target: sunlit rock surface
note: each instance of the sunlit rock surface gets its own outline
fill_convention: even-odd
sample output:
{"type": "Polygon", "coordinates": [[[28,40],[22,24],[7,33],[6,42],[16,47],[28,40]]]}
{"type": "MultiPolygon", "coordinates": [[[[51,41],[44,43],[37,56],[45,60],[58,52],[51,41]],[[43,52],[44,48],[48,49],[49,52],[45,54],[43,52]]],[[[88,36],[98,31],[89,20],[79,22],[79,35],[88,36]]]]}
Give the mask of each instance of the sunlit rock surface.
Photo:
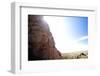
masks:
{"type": "Polygon", "coordinates": [[[88,51],[86,50],[84,51],[79,51],[67,53],[62,53],[63,60],[64,59],[83,59],[88,58],[88,51]]]}

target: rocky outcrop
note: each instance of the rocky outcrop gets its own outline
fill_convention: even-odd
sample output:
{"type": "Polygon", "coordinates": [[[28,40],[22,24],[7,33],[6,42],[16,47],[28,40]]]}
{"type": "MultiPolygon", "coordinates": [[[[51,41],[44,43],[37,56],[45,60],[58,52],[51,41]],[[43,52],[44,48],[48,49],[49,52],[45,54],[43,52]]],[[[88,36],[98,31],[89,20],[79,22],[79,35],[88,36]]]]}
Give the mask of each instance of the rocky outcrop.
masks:
{"type": "Polygon", "coordinates": [[[86,51],[78,51],[67,53],[62,53],[62,58],[65,59],[77,59],[88,58],[88,50],[84,50],[86,51]]]}
{"type": "Polygon", "coordinates": [[[35,15],[28,15],[28,60],[40,60],[55,59],[61,59],[62,58],[61,54],[57,49],[55,46],[55,43],[51,32],[50,31],[48,24],[43,20],[43,16],[35,15]]]}

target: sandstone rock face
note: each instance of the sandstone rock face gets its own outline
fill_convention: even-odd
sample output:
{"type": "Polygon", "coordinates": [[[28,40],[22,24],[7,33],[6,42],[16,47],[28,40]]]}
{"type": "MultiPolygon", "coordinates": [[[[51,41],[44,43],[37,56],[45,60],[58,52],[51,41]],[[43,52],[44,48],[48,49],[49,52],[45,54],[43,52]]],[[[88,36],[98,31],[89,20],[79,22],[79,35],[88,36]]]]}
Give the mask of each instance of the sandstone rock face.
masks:
{"type": "Polygon", "coordinates": [[[61,54],[57,49],[55,46],[55,43],[51,32],[50,31],[48,24],[43,20],[43,16],[35,15],[28,15],[28,60],[40,60],[55,59],[61,59],[62,58],[61,54]]]}

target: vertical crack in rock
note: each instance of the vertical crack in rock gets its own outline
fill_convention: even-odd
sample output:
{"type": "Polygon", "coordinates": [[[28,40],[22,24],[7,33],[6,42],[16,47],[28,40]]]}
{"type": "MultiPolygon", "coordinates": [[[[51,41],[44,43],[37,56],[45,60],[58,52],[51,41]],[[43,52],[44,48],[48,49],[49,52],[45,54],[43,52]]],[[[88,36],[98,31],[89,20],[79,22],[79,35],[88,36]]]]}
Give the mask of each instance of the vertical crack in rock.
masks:
{"type": "Polygon", "coordinates": [[[41,60],[56,59],[61,59],[62,58],[61,54],[57,49],[55,46],[55,43],[51,32],[50,31],[48,24],[43,20],[43,16],[37,15],[28,15],[28,60],[41,60]]]}

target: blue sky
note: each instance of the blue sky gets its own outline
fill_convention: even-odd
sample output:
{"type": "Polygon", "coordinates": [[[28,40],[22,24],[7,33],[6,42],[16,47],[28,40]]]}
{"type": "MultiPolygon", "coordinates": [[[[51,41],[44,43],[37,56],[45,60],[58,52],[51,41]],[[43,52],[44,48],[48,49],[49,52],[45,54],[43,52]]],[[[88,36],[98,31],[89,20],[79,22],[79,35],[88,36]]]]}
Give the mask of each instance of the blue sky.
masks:
{"type": "MultiPolygon", "coordinates": [[[[78,39],[85,36],[88,36],[88,17],[66,17],[64,18],[66,29],[66,31],[68,26],[69,28],[70,36],[69,34],[70,38],[74,39],[78,39]],[[70,25],[67,25],[68,24],[70,25]]],[[[88,39],[87,39],[80,41],[80,43],[87,44],[88,43],[88,39]]]]}
{"type": "Polygon", "coordinates": [[[72,51],[85,49],[86,51],[88,44],[88,17],[84,17],[72,16],[61,17],[55,16],[44,16],[44,19],[48,24],[50,28],[50,32],[51,31],[54,38],[57,49],[61,51],[62,52],[70,52],[72,51]]]}

